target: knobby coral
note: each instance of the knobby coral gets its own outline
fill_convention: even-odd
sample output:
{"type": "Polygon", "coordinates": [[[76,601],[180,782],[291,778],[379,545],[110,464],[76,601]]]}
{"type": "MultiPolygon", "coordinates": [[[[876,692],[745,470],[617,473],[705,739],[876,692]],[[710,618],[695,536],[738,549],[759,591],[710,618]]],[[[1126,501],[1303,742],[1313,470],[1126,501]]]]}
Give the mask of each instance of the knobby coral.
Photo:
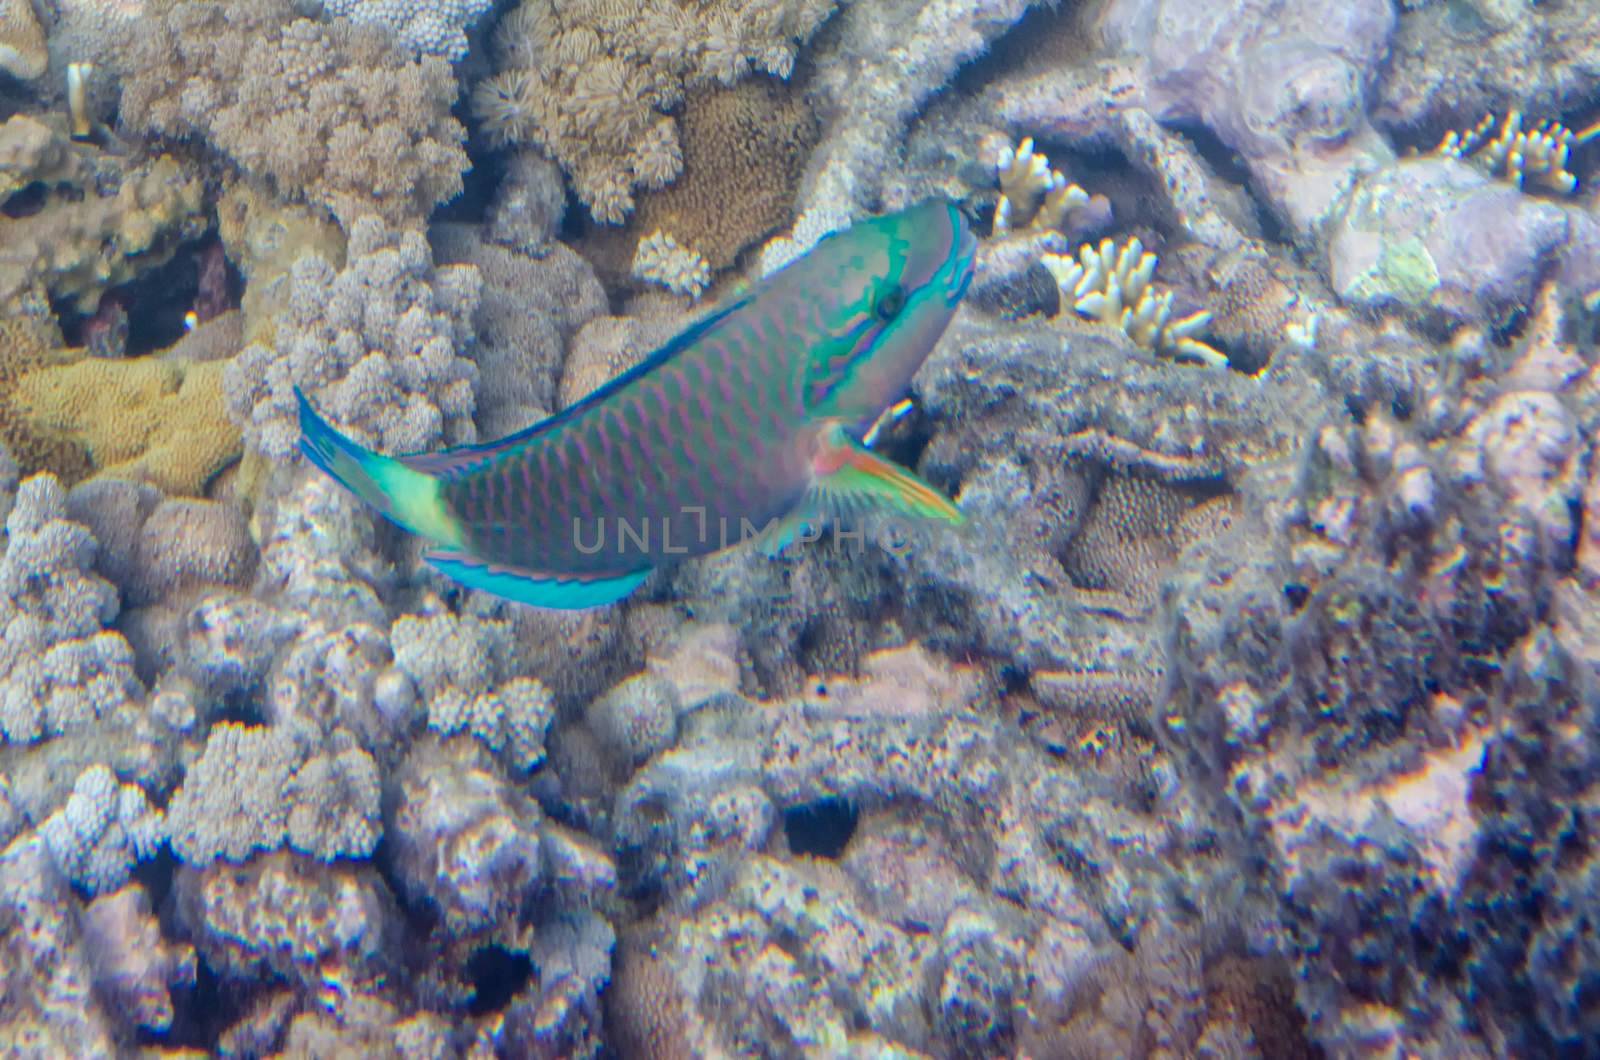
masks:
{"type": "Polygon", "coordinates": [[[633,188],[660,188],[678,176],[682,163],[676,123],[664,113],[682,100],[687,89],[714,84],[733,85],[753,68],[786,79],[792,72],[798,46],[808,40],[833,10],[831,0],[528,0],[504,19],[498,35],[503,69],[475,89],[472,108],[491,138],[505,144],[535,144],[550,153],[571,175],[579,198],[599,222],[619,224],[633,207],[633,188]]]}
{"type": "Polygon", "coordinates": [[[272,0],[241,6],[205,0],[182,0],[139,21],[130,46],[122,99],[122,121],[131,128],[177,139],[202,139],[249,174],[271,180],[282,197],[304,199],[330,210],[348,229],[361,214],[377,211],[389,222],[420,221],[434,205],[458,195],[468,161],[462,148],[464,129],[449,113],[457,90],[448,62],[433,55],[412,59],[397,51],[384,30],[342,22],[324,23],[297,16],[289,0],[272,0]]]}

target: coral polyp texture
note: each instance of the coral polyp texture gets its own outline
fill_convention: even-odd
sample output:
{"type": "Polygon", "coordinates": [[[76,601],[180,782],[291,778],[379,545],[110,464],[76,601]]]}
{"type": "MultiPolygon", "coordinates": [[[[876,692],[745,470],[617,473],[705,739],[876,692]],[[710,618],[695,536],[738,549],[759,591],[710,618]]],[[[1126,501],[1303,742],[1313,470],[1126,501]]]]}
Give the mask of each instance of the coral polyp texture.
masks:
{"type": "Polygon", "coordinates": [[[178,140],[201,140],[244,172],[272,182],[284,198],[302,198],[333,213],[348,228],[364,213],[375,213],[392,223],[419,223],[434,205],[457,195],[469,164],[461,145],[466,132],[449,112],[457,91],[449,64],[438,56],[407,57],[394,49],[385,30],[341,21],[328,24],[297,16],[291,3],[274,0],[242,7],[199,0],[184,0],[157,8],[138,22],[127,49],[120,118],[129,128],[178,140]]]}
{"type": "Polygon", "coordinates": [[[753,71],[788,79],[798,51],[834,9],[834,0],[631,0],[621,2],[528,0],[503,17],[496,34],[502,69],[473,90],[473,110],[488,136],[503,144],[536,146],[558,160],[571,178],[579,199],[598,222],[617,224],[634,208],[634,188],[661,188],[677,176],[682,164],[676,123],[666,113],[680,103],[689,89],[716,84],[730,87],[753,71]]]}

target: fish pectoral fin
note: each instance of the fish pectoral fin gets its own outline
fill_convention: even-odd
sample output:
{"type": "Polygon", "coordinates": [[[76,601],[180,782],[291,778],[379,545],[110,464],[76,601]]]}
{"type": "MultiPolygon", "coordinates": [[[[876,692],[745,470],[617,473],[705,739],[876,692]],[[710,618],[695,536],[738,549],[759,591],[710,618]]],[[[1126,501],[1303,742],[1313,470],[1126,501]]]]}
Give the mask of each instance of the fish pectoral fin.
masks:
{"type": "Polygon", "coordinates": [[[583,610],[607,605],[627,597],[652,572],[652,568],[629,572],[588,574],[561,574],[535,571],[488,562],[459,552],[449,551],[428,551],[423,558],[434,568],[463,585],[530,606],[558,610],[583,610]]]}
{"type": "Polygon", "coordinates": [[[954,525],[963,525],[964,517],[958,508],[934,488],[910,471],[871,452],[849,437],[840,426],[832,426],[821,436],[813,462],[813,482],[802,512],[826,511],[830,514],[847,515],[867,509],[886,509],[910,516],[937,520],[954,525]]]}
{"type": "Polygon", "coordinates": [[[769,559],[775,558],[804,533],[808,533],[817,520],[816,511],[807,503],[792,513],[768,525],[755,540],[755,546],[769,559]]]}

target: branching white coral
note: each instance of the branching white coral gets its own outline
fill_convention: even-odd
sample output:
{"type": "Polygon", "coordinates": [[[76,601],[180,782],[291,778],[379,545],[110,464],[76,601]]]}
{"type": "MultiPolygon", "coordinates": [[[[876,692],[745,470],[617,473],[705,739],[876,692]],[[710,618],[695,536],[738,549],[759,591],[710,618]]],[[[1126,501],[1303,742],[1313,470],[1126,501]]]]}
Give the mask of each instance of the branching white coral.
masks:
{"type": "Polygon", "coordinates": [[[1468,160],[1487,168],[1492,174],[1522,188],[1527,180],[1562,194],[1570,194],[1577,189],[1577,178],[1566,167],[1572,147],[1600,135],[1600,123],[1576,133],[1555,120],[1546,120],[1524,130],[1521,111],[1513,109],[1507,113],[1497,132],[1495,115],[1487,114],[1471,130],[1449,132],[1434,150],[1435,155],[1468,160]]]}
{"type": "Polygon", "coordinates": [[[997,234],[1025,227],[1061,230],[1068,212],[1088,204],[1090,198],[1083,188],[1069,181],[1059,171],[1051,169],[1047,157],[1034,149],[1034,140],[1028,136],[1014,148],[1008,144],[999,149],[995,168],[1002,195],[996,207],[994,229],[997,234]]]}
{"type": "Polygon", "coordinates": [[[678,294],[685,294],[697,300],[710,283],[711,269],[704,257],[692,249],[681,245],[670,235],[658,230],[639,241],[632,267],[632,274],[638,279],[659,284],[678,294]]]}
{"type": "Polygon", "coordinates": [[[1194,337],[1205,329],[1212,316],[1204,310],[1173,320],[1171,291],[1157,293],[1152,283],[1157,260],[1136,238],[1119,248],[1110,238],[1098,245],[1083,244],[1076,259],[1063,255],[1046,254],[1040,259],[1058,283],[1064,300],[1070,300],[1075,310],[1084,317],[1121,327],[1135,342],[1166,358],[1194,360],[1211,367],[1227,367],[1226,355],[1194,337]]]}

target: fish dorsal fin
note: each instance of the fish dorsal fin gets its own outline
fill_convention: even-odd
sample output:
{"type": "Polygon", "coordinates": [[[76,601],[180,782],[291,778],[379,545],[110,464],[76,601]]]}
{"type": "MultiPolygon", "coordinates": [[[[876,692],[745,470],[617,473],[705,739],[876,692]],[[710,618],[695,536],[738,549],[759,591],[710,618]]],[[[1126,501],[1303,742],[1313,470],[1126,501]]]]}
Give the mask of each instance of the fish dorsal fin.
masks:
{"type": "Polygon", "coordinates": [[[475,443],[442,450],[397,457],[406,466],[418,471],[446,477],[469,470],[483,461],[538,437],[558,430],[635,381],[674,359],[714,330],[724,321],[751,302],[763,285],[753,289],[715,309],[680,332],[638,364],[609,381],[568,407],[520,431],[491,442],[475,443]]]}

